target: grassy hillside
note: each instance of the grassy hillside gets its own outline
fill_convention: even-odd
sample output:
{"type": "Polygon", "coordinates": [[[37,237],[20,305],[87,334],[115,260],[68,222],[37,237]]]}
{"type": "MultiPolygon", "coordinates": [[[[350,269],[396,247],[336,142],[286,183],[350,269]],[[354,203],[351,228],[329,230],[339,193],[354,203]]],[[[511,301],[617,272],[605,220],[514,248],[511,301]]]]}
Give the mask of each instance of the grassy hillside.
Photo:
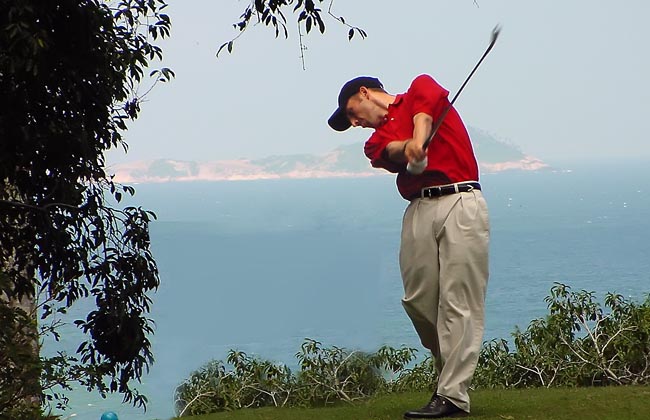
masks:
{"type": "MultiPolygon", "coordinates": [[[[622,387],[561,388],[549,389],[542,388],[519,390],[483,390],[472,393],[472,419],[495,420],[583,420],[650,420],[650,387],[622,387]]],[[[194,420],[363,420],[386,420],[401,419],[404,411],[421,406],[429,397],[429,393],[406,394],[390,395],[354,405],[340,405],[328,408],[308,409],[288,409],[270,408],[241,410],[186,418],[194,420]]]]}

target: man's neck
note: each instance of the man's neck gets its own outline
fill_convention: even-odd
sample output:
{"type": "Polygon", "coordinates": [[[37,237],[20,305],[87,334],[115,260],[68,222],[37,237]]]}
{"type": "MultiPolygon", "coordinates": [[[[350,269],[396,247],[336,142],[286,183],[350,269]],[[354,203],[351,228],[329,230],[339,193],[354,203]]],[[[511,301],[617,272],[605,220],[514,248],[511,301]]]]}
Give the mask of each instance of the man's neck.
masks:
{"type": "Polygon", "coordinates": [[[383,109],[387,112],[390,104],[394,103],[396,99],[396,95],[391,95],[387,93],[383,92],[378,92],[375,96],[374,94],[372,99],[374,103],[383,109]]]}

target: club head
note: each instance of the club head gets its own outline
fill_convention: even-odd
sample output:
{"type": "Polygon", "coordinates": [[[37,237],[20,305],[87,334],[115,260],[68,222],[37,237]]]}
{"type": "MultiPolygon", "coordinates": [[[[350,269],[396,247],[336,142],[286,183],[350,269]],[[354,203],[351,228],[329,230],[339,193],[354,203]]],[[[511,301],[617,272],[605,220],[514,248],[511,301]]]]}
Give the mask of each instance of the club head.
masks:
{"type": "Polygon", "coordinates": [[[491,40],[491,44],[494,44],[496,41],[501,30],[501,27],[498,23],[494,28],[492,32],[491,40]]]}

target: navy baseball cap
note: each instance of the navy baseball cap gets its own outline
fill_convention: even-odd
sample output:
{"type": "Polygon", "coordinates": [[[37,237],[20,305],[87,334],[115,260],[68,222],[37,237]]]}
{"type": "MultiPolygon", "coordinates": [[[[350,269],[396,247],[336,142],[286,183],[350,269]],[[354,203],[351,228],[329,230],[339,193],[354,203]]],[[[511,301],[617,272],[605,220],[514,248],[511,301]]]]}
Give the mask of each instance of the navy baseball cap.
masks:
{"type": "Polygon", "coordinates": [[[341,89],[338,98],[338,107],[327,121],[330,127],[337,131],[345,131],[352,125],[347,116],[346,109],[348,101],[352,96],[359,92],[361,87],[372,88],[379,88],[383,89],[383,85],[377,78],[366,76],[360,76],[345,83],[341,89]]]}

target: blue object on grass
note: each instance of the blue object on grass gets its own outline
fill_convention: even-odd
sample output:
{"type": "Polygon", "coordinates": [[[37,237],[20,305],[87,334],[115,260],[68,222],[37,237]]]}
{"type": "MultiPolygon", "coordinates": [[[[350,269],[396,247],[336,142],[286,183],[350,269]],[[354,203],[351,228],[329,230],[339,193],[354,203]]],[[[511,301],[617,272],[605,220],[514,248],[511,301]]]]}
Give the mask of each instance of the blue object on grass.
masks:
{"type": "Polygon", "coordinates": [[[100,420],[119,420],[117,415],[115,412],[109,411],[103,413],[100,420]]]}

